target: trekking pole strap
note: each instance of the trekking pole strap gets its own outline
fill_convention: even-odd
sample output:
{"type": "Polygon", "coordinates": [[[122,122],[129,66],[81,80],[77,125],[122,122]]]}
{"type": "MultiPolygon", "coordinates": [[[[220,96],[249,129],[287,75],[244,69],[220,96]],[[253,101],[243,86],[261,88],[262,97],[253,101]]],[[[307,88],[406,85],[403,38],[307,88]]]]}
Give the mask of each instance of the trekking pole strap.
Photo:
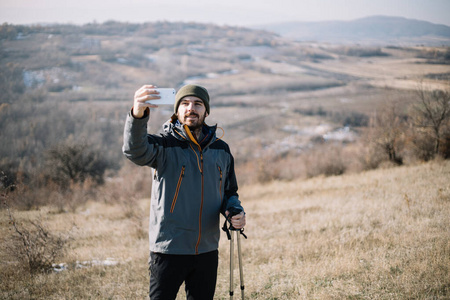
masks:
{"type": "Polygon", "coordinates": [[[246,240],[247,238],[246,234],[244,234],[244,228],[239,229],[239,230],[234,228],[231,224],[231,216],[229,214],[229,216],[225,218],[225,221],[222,227],[222,230],[226,232],[228,240],[232,239],[231,238],[231,235],[230,230],[235,231],[239,231],[240,235],[241,234],[246,240]],[[230,225],[228,228],[227,223],[229,223],[230,225]]]}
{"type": "Polygon", "coordinates": [[[227,217],[223,225],[222,230],[226,232],[228,240],[231,240],[231,234],[229,228],[227,227],[227,223],[228,219],[227,217]]]}

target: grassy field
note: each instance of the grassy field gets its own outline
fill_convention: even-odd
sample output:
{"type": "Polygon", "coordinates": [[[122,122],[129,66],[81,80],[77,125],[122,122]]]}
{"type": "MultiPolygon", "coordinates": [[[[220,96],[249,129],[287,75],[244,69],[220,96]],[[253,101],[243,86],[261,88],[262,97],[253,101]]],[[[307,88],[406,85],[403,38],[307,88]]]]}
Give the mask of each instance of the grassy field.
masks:
{"type": "MultiPolygon", "coordinates": [[[[439,161],[415,166],[401,167],[333,177],[319,177],[303,180],[244,186],[240,190],[240,195],[247,212],[247,240],[242,239],[244,272],[246,287],[246,298],[251,299],[449,299],[450,292],[450,161],[439,161]]],[[[7,255],[5,248],[12,233],[6,210],[1,211],[0,220],[2,241],[1,245],[0,299],[145,299],[148,288],[147,262],[148,254],[147,234],[149,199],[131,200],[112,205],[98,202],[90,202],[73,212],[59,213],[50,207],[37,211],[13,212],[18,221],[40,218],[52,232],[69,232],[71,237],[69,250],[60,262],[66,264],[67,270],[32,276],[19,267],[11,255],[7,255]]],[[[220,244],[220,260],[216,299],[227,299],[229,279],[229,242],[223,234],[220,244]]],[[[115,183],[115,189],[126,193],[126,186],[115,183]]],[[[236,269],[235,277],[237,298],[239,298],[238,273],[236,269]]],[[[178,299],[184,299],[184,292],[180,291],[178,299]]]]}

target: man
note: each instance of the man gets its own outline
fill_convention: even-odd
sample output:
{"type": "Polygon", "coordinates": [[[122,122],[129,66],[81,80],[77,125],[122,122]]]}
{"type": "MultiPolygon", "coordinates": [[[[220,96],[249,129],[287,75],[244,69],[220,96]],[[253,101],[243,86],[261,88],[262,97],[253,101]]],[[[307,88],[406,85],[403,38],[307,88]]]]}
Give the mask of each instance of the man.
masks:
{"type": "Polygon", "coordinates": [[[234,169],[234,161],[227,144],[216,137],[216,126],[208,126],[203,122],[210,112],[209,95],[206,89],[197,85],[186,85],[177,92],[173,115],[163,126],[164,131],[161,135],[147,134],[147,125],[150,115],[150,108],[159,107],[145,102],[160,98],[154,85],[145,85],[135,92],[133,109],[128,114],[125,126],[123,151],[126,157],[138,165],[146,165],[153,168],[153,179],[151,200],[149,238],[150,242],[150,299],[175,299],[181,285],[184,281],[187,299],[213,299],[215,290],[217,274],[220,212],[226,216],[232,211],[240,212],[231,218],[232,227],[242,229],[246,223],[245,214],[238,198],[237,185],[234,169]]]}

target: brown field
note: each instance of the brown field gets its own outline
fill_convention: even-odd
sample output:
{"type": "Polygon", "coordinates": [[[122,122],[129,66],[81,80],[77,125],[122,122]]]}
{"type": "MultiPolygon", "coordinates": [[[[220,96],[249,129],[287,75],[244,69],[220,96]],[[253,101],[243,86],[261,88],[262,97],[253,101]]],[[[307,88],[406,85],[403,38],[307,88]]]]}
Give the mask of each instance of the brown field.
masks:
{"type": "MultiPolygon", "coordinates": [[[[247,212],[248,223],[245,231],[249,238],[242,241],[246,299],[448,299],[450,292],[450,161],[436,161],[422,165],[375,170],[359,174],[316,178],[286,182],[275,181],[268,184],[241,186],[240,195],[247,212]]],[[[71,239],[69,250],[60,262],[66,264],[68,270],[31,276],[19,268],[13,257],[1,252],[1,299],[145,299],[148,287],[147,262],[147,218],[149,207],[149,198],[135,201],[129,200],[114,205],[91,201],[72,212],[58,213],[51,207],[43,207],[39,211],[13,212],[19,221],[40,217],[53,232],[69,232],[71,239]],[[105,262],[96,266],[96,261],[105,262]]],[[[229,242],[223,234],[220,244],[220,260],[216,299],[227,299],[229,279],[229,242]]],[[[5,242],[12,233],[5,209],[1,215],[2,250],[5,250],[5,242]]],[[[126,186],[110,183],[107,189],[125,192],[126,186]]],[[[237,298],[239,299],[238,272],[235,276],[237,298]]],[[[177,299],[183,299],[183,290],[177,299]]]]}

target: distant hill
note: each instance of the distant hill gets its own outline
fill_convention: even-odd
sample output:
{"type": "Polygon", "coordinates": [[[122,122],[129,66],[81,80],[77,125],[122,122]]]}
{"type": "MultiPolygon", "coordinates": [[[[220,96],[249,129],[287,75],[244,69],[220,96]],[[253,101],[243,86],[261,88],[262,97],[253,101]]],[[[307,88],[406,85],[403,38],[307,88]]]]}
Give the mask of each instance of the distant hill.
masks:
{"type": "Polygon", "coordinates": [[[445,25],[434,24],[430,22],[399,17],[377,16],[373,16],[351,21],[302,22],[288,22],[255,26],[255,28],[271,31],[286,37],[300,41],[314,41],[346,44],[349,43],[374,44],[395,44],[412,45],[423,44],[433,46],[450,46],[450,27],[445,25]]]}

